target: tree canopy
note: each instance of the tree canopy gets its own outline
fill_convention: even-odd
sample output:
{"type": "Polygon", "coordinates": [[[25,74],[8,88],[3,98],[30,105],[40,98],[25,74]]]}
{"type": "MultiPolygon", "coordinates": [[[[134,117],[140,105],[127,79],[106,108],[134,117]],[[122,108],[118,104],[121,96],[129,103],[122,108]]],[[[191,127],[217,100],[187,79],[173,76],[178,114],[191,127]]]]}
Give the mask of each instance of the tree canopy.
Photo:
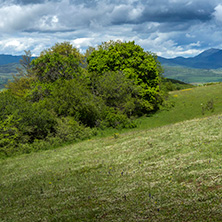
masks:
{"type": "Polygon", "coordinates": [[[65,43],[58,43],[54,46],[47,50],[44,50],[38,58],[32,61],[32,70],[39,81],[44,82],[53,82],[59,79],[72,79],[78,76],[82,76],[83,71],[82,67],[79,65],[81,64],[83,60],[83,56],[80,54],[78,50],[69,43],[67,42],[63,42],[65,43]]]}
{"type": "Polygon", "coordinates": [[[88,138],[99,129],[101,130],[108,127],[118,128],[135,127],[134,118],[157,110],[162,101],[161,91],[159,85],[161,80],[160,73],[160,67],[155,56],[151,53],[147,52],[134,42],[109,41],[102,44],[96,48],[91,47],[87,50],[85,55],[81,54],[78,49],[68,42],[58,43],[52,47],[43,51],[38,58],[30,61],[31,53],[27,51],[22,61],[19,71],[19,76],[15,76],[15,81],[8,84],[8,90],[0,95],[0,157],[2,152],[8,155],[16,151],[29,152],[31,147],[35,149],[65,142],[71,142],[79,139],[88,138]]]}
{"type": "Polygon", "coordinates": [[[96,49],[91,52],[87,59],[88,65],[88,73],[96,73],[96,75],[101,76],[106,72],[111,71],[122,71],[127,78],[133,80],[135,84],[141,86],[141,90],[140,93],[141,97],[145,99],[147,106],[149,102],[149,110],[156,109],[160,99],[159,95],[160,89],[159,91],[160,76],[158,64],[154,54],[147,52],[145,52],[143,48],[138,45],[136,45],[134,41],[131,42],[112,41],[106,42],[101,45],[96,49]]]}

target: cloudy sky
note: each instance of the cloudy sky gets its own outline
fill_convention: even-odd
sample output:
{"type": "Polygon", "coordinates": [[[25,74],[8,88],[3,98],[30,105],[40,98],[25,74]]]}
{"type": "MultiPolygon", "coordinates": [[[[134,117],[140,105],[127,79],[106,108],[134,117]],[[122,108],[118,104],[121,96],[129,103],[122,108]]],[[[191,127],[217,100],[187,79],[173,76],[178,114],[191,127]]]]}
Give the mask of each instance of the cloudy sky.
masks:
{"type": "Polygon", "coordinates": [[[90,46],[96,46],[102,42],[111,40],[134,41],[146,50],[168,58],[172,57],[181,56],[190,57],[198,54],[204,50],[210,48],[222,48],[222,0],[5,0],[0,0],[0,54],[9,54],[18,55],[23,54],[24,50],[30,50],[34,55],[38,55],[43,50],[52,46],[58,42],[69,41],[83,52],[90,46]]]}

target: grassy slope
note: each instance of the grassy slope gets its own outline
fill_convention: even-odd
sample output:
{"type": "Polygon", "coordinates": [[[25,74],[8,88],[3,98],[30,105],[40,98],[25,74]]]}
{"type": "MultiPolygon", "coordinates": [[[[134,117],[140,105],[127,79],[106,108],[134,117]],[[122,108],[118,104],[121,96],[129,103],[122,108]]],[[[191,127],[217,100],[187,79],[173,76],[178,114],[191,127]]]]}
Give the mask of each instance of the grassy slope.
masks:
{"type": "MultiPolygon", "coordinates": [[[[138,126],[135,130],[140,130],[149,129],[175,123],[186,120],[190,120],[194,118],[200,118],[205,116],[209,116],[213,114],[218,114],[222,113],[222,83],[218,84],[181,90],[182,91],[175,91],[170,93],[171,95],[168,100],[168,104],[172,104],[175,106],[167,109],[167,107],[160,111],[149,117],[145,117],[139,118],[136,122],[138,126]],[[202,107],[206,105],[209,100],[210,102],[213,98],[214,104],[214,112],[209,111],[205,111],[204,116],[202,113],[202,107]]],[[[102,137],[112,135],[115,133],[123,133],[131,131],[131,129],[125,129],[117,131],[116,129],[108,129],[100,134],[102,137]]]]}
{"type": "Polygon", "coordinates": [[[207,116],[214,114],[218,114],[222,113],[222,84],[218,84],[209,86],[197,87],[178,91],[170,92],[171,96],[168,100],[168,103],[174,105],[174,107],[167,109],[161,111],[148,118],[142,118],[138,120],[139,125],[138,128],[141,129],[148,129],[178,122],[195,118],[207,116]],[[204,116],[202,113],[202,108],[208,103],[206,102],[213,100],[214,105],[214,109],[213,113],[210,111],[205,111],[204,116]]]}
{"type": "Polygon", "coordinates": [[[209,116],[213,113],[201,114],[201,104],[214,97],[215,113],[222,113],[221,94],[221,85],[216,85],[172,93],[172,99],[175,103],[175,107],[169,111],[163,111],[150,118],[143,119],[140,128],[120,135],[86,141],[59,149],[25,155],[0,161],[0,221],[221,221],[222,215],[222,133],[221,129],[222,121],[222,115],[209,116]],[[145,129],[195,117],[201,116],[202,118],[182,122],[152,129],[145,129]]]}

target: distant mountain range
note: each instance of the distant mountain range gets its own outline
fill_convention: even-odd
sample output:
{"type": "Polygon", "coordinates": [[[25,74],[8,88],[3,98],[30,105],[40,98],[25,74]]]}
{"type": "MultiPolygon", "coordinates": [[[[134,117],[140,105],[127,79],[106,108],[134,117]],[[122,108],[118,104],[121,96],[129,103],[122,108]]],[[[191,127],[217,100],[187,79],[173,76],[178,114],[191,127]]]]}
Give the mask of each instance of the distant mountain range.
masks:
{"type": "Polygon", "coordinates": [[[167,59],[163,57],[158,57],[158,59],[163,66],[180,66],[192,68],[205,69],[215,69],[222,68],[222,50],[213,48],[208,50],[207,50],[198,55],[194,57],[186,58],[182,57],[178,57],[170,59],[167,59]]]}
{"type": "Polygon", "coordinates": [[[22,59],[22,56],[16,56],[8,55],[0,54],[0,65],[4,65],[12,63],[19,63],[20,59],[22,59]]]}
{"type": "MultiPolygon", "coordinates": [[[[16,56],[10,55],[0,54],[0,66],[9,64],[14,63],[18,63],[18,65],[21,59],[22,59],[22,55],[20,56],[16,56]]],[[[31,57],[31,59],[35,59],[37,57],[31,57]]]]}
{"type": "MultiPolygon", "coordinates": [[[[203,52],[197,56],[188,58],[180,57],[169,59],[161,57],[157,57],[163,67],[164,71],[163,75],[168,78],[179,80],[188,83],[195,83],[218,82],[222,82],[222,50],[218,49],[213,49],[213,48],[203,52]]],[[[17,56],[0,54],[0,89],[4,88],[4,84],[6,84],[9,79],[13,79],[12,74],[16,74],[17,70],[16,69],[19,65],[19,60],[22,59],[22,56],[17,56]]],[[[31,58],[34,59],[35,57],[31,58]]]]}
{"type": "MultiPolygon", "coordinates": [[[[209,49],[194,57],[186,58],[182,57],[178,57],[169,59],[162,57],[159,56],[158,59],[161,63],[162,65],[167,66],[182,66],[191,68],[208,69],[215,69],[222,68],[222,50],[211,48],[213,49],[209,49]]],[[[0,66],[12,63],[19,63],[19,60],[22,59],[22,56],[17,56],[0,54],[0,66]]]]}

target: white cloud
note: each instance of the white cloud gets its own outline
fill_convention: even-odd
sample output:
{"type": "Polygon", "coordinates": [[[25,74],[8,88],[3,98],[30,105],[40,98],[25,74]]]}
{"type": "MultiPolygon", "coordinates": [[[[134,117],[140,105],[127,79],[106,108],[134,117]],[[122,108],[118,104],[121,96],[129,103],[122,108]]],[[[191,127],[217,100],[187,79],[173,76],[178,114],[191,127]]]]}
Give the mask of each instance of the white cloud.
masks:
{"type": "Polygon", "coordinates": [[[129,13],[129,18],[132,20],[137,19],[142,16],[143,10],[144,12],[144,7],[141,5],[140,5],[137,7],[132,9],[129,13]]]}
{"type": "Polygon", "coordinates": [[[199,46],[197,47],[201,46],[201,42],[200,41],[196,41],[198,42],[192,43],[188,46],[199,46]]]}
{"type": "Polygon", "coordinates": [[[216,20],[217,21],[222,23],[222,5],[220,4],[215,7],[215,12],[213,14],[216,20]]]}
{"type": "Polygon", "coordinates": [[[23,51],[27,49],[29,45],[27,44],[28,42],[28,39],[26,44],[26,42],[15,38],[13,38],[9,39],[0,41],[0,51],[6,52],[6,51],[10,52],[11,51],[15,52],[19,52],[23,51]]]}
{"type": "Polygon", "coordinates": [[[84,51],[89,46],[95,46],[105,41],[114,40],[118,40],[129,41],[134,40],[146,50],[154,52],[164,56],[169,57],[180,55],[188,56],[208,47],[220,47],[222,31],[220,24],[222,24],[222,7],[221,0],[151,0],[147,1],[143,0],[58,0],[14,0],[6,1],[0,0],[0,53],[22,54],[24,50],[30,49],[36,56],[43,50],[53,45],[57,42],[69,41],[75,46],[84,51]]]}
{"type": "Polygon", "coordinates": [[[93,46],[95,43],[94,38],[79,38],[75,39],[69,42],[72,44],[77,48],[82,49],[80,48],[84,49],[82,48],[88,48],[89,46],[93,46]]]}
{"type": "Polygon", "coordinates": [[[36,21],[37,17],[41,17],[45,10],[43,7],[43,4],[42,6],[38,5],[33,6],[33,5],[29,6],[11,5],[7,5],[9,6],[4,6],[0,8],[0,31],[3,32],[13,32],[20,31],[26,28],[26,27],[30,27],[36,21]]]}

